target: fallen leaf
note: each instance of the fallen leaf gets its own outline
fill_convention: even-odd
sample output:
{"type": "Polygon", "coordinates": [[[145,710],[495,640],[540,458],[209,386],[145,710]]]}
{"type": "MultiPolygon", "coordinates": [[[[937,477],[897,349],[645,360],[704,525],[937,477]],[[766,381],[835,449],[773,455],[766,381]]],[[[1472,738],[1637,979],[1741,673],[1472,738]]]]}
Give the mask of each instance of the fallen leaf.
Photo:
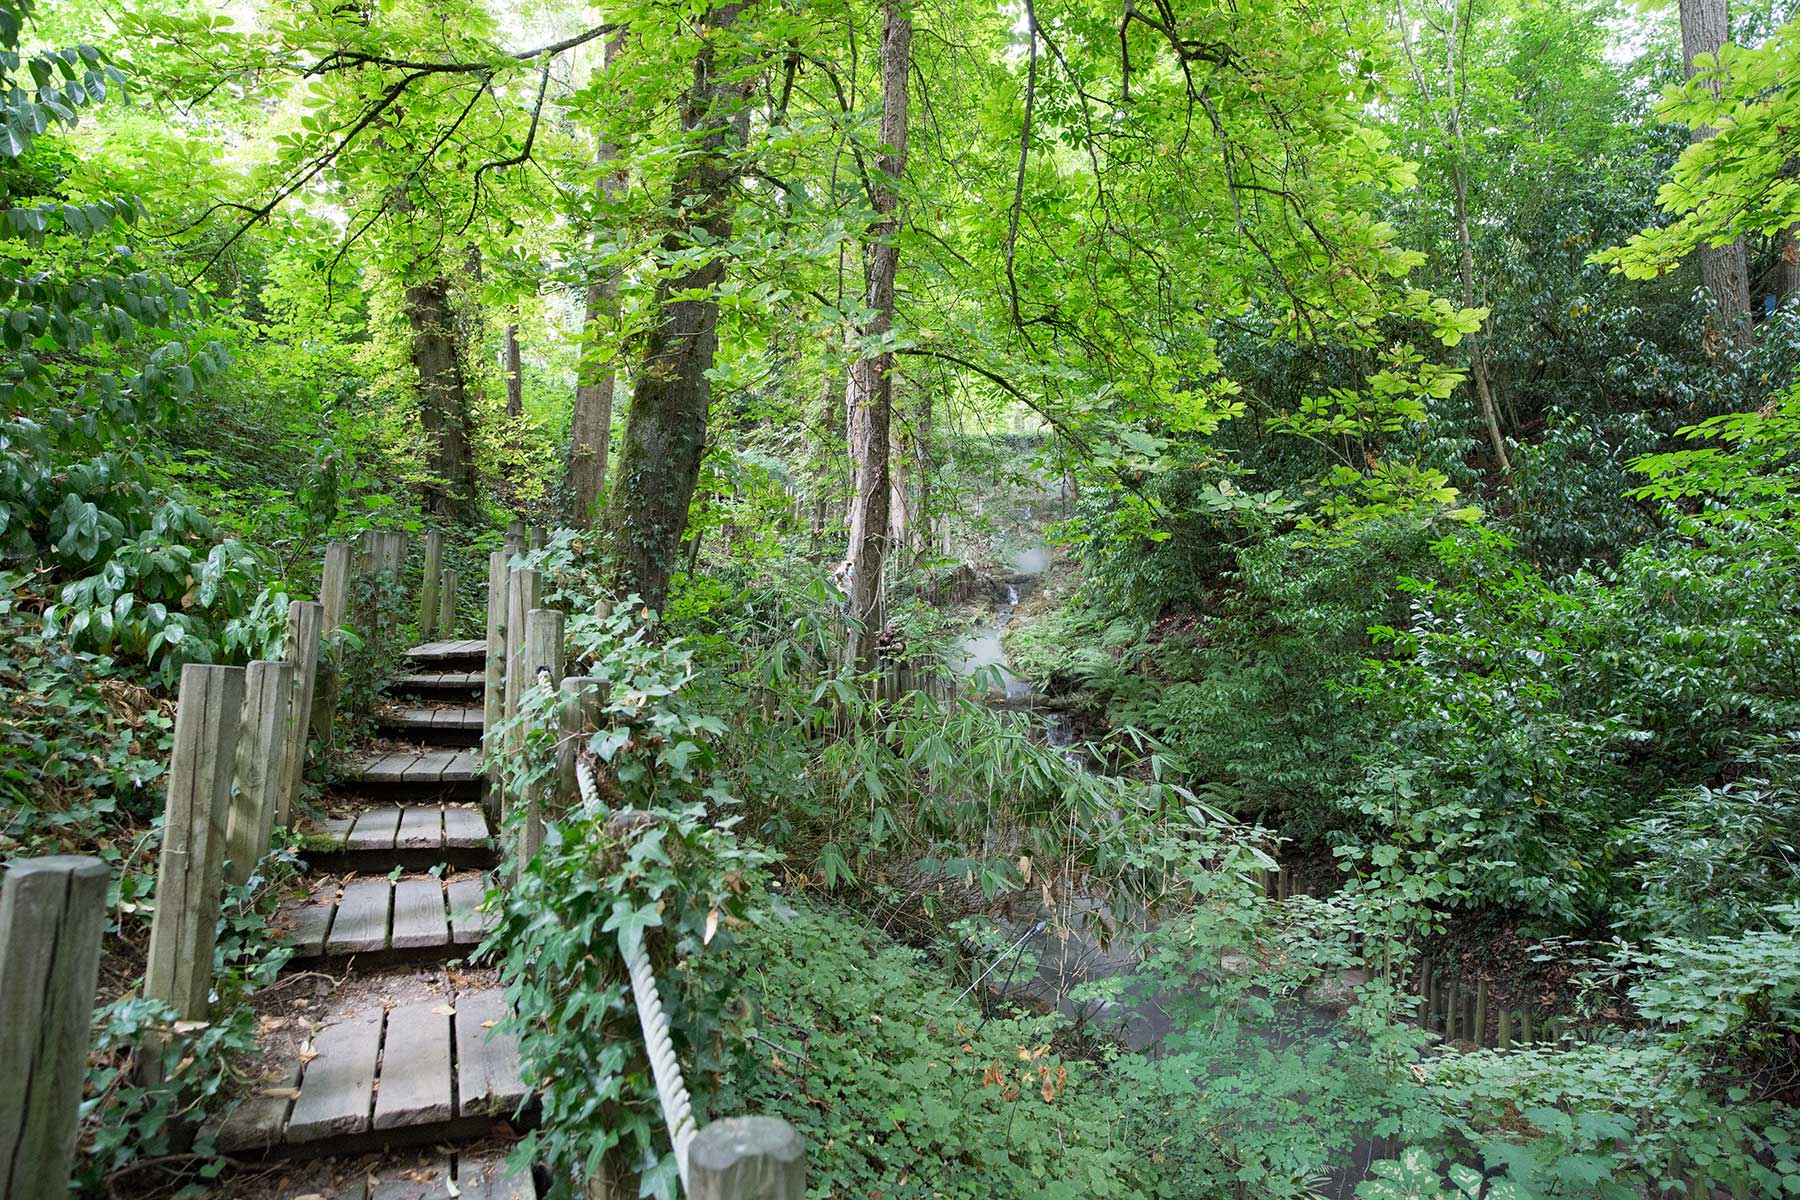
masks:
{"type": "Polygon", "coordinates": [[[297,1099],[300,1093],[298,1087],[277,1087],[260,1090],[259,1095],[272,1098],[297,1099]]]}
{"type": "Polygon", "coordinates": [[[433,1007],[432,1012],[437,1015],[451,1016],[455,1015],[456,1010],[452,1005],[446,1004],[433,1007]]]}
{"type": "Polygon", "coordinates": [[[480,1023],[480,1027],[486,1029],[494,1028],[498,1023],[494,1020],[488,1020],[480,1023]]]}

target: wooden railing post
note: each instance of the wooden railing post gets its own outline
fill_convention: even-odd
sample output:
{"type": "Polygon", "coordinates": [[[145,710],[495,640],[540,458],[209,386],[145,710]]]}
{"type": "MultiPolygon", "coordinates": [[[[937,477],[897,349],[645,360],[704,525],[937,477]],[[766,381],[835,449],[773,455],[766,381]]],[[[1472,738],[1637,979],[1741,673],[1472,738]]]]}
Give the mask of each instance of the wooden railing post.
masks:
{"type": "Polygon", "coordinates": [[[53,856],[12,860],[0,881],[0,1032],[0,1195],[7,1200],[64,1200],[74,1151],[96,990],[109,872],[105,862],[91,857],[53,856]]]}
{"type": "MultiPolygon", "coordinates": [[[[525,678],[529,684],[538,682],[541,674],[548,672],[547,686],[554,692],[560,688],[564,666],[564,615],[559,610],[534,608],[526,616],[523,661],[525,678]]],[[[543,843],[544,788],[534,787],[524,800],[526,811],[520,834],[518,864],[521,868],[533,858],[543,843]]]]}
{"type": "Polygon", "coordinates": [[[330,747],[333,742],[336,707],[340,688],[343,657],[340,633],[349,619],[353,564],[351,549],[347,543],[331,543],[326,548],[320,592],[322,611],[322,652],[315,685],[313,706],[309,715],[311,736],[323,746],[330,747]]]}
{"type": "MultiPolygon", "coordinates": [[[[509,555],[503,550],[490,552],[489,557],[486,628],[487,650],[484,668],[483,711],[483,747],[487,750],[492,731],[505,715],[505,677],[508,639],[506,623],[510,592],[509,555]]],[[[497,826],[501,808],[498,789],[498,775],[489,767],[484,805],[490,825],[497,826]]]]}
{"type": "MultiPolygon", "coordinates": [[[[534,570],[515,570],[510,573],[507,612],[507,641],[505,697],[505,717],[509,719],[516,715],[523,692],[532,682],[525,664],[525,650],[526,614],[541,605],[541,574],[534,570]]],[[[515,729],[506,744],[507,751],[516,753],[522,742],[522,731],[515,729]]]]}
{"type": "MultiPolygon", "coordinates": [[[[323,626],[324,606],[317,602],[294,601],[290,603],[284,660],[296,667],[293,683],[293,713],[311,714],[323,626]]],[[[296,720],[290,724],[283,764],[276,821],[284,826],[289,825],[293,805],[300,796],[308,737],[309,720],[296,720]]]]}
{"type": "Polygon", "coordinates": [[[257,864],[270,848],[273,823],[280,808],[280,795],[286,751],[293,735],[290,724],[297,715],[295,689],[296,665],[289,662],[254,661],[246,670],[246,693],[235,763],[236,794],[230,805],[226,849],[228,881],[235,886],[247,882],[257,864]]]}
{"type": "Polygon", "coordinates": [[[459,579],[459,572],[454,567],[447,567],[442,570],[436,624],[436,635],[446,639],[455,638],[457,624],[456,607],[459,579]]]}
{"type": "Polygon", "coordinates": [[[509,556],[525,552],[526,546],[526,523],[521,520],[514,520],[509,523],[504,539],[504,549],[509,556]]]}
{"type": "Polygon", "coordinates": [[[541,549],[546,543],[546,532],[543,526],[533,525],[528,527],[527,542],[527,549],[532,550],[541,549]]]}
{"type": "MultiPolygon", "coordinates": [[[[234,760],[245,691],[245,669],[193,664],[184,665],[167,784],[167,800],[154,915],[144,982],[144,997],[171,1004],[179,1021],[207,1019],[228,822],[234,760]]],[[[154,1073],[160,1066],[152,1061],[145,1065],[154,1073]]]]}
{"type": "Polygon", "coordinates": [[[805,1193],[805,1148],[800,1134],[784,1119],[761,1116],[725,1118],[702,1127],[689,1147],[687,1193],[689,1200],[802,1200],[805,1193]]]}
{"type": "Polygon", "coordinates": [[[441,531],[433,529],[427,533],[425,543],[423,573],[420,601],[419,632],[421,641],[429,641],[438,626],[440,575],[442,570],[443,538],[441,531]]]}

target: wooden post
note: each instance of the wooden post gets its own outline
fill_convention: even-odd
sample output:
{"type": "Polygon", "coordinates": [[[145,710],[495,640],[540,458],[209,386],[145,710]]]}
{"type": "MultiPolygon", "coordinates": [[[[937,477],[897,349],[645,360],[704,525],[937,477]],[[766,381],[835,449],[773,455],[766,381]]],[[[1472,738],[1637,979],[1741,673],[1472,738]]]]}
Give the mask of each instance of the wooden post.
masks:
{"type": "MultiPolygon", "coordinates": [[[[532,684],[525,663],[525,638],[527,613],[541,606],[541,574],[534,570],[515,570],[510,573],[507,612],[507,639],[505,716],[510,719],[518,712],[520,696],[532,684]]],[[[515,748],[519,739],[516,730],[514,739],[508,742],[508,749],[515,748]]]]}
{"type": "Polygon", "coordinates": [[[1510,1048],[1512,1033],[1512,1013],[1507,1010],[1502,1010],[1498,1018],[1497,1047],[1503,1050],[1510,1048]]]}
{"type": "Polygon", "coordinates": [[[97,981],[109,872],[105,863],[92,857],[50,856],[13,859],[0,879],[0,1027],[0,1195],[7,1200],[64,1200],[68,1195],[68,1177],[75,1147],[97,981]]]}
{"type": "Polygon", "coordinates": [[[1278,899],[1285,901],[1291,897],[1291,876],[1290,869],[1284,866],[1279,870],[1277,878],[1278,899]]]}
{"type": "Polygon", "coordinates": [[[514,520],[509,522],[503,544],[505,550],[509,557],[524,552],[526,547],[527,528],[523,520],[514,520]]]}
{"type": "Polygon", "coordinates": [[[800,1200],[804,1196],[806,1170],[804,1141],[796,1130],[783,1119],[760,1116],[726,1118],[701,1128],[689,1146],[687,1192],[689,1200],[800,1200]]]}
{"type": "Polygon", "coordinates": [[[1488,992],[1488,985],[1485,979],[1478,982],[1474,1000],[1473,1021],[1473,1039],[1477,1048],[1481,1048],[1485,1041],[1488,992]]]}
{"type": "MultiPolygon", "coordinates": [[[[491,732],[505,715],[505,670],[507,655],[507,613],[510,591],[509,555],[505,550],[491,552],[489,556],[486,627],[487,649],[484,667],[483,716],[483,750],[488,750],[491,732]]],[[[498,827],[500,808],[496,774],[490,766],[484,804],[490,825],[498,827]]]]}
{"type": "Polygon", "coordinates": [[[322,629],[322,653],[314,690],[314,699],[309,716],[311,736],[323,746],[330,747],[333,742],[336,705],[340,688],[343,654],[339,632],[349,620],[353,565],[351,547],[345,543],[331,543],[326,548],[319,602],[323,606],[322,629]]]}
{"type": "Polygon", "coordinates": [[[440,576],[442,569],[443,535],[439,530],[433,529],[426,534],[419,614],[419,633],[421,641],[429,641],[438,626],[440,576]]]}
{"type": "MultiPolygon", "coordinates": [[[[535,686],[546,672],[548,677],[544,683],[553,693],[560,689],[564,665],[563,647],[564,615],[558,610],[534,608],[527,615],[525,626],[524,672],[529,686],[535,686]]],[[[526,816],[521,828],[518,864],[521,868],[533,858],[541,846],[543,836],[544,788],[538,787],[526,798],[526,816]]]]}
{"type": "MultiPolygon", "coordinates": [[[[323,620],[323,604],[316,602],[292,601],[290,605],[285,648],[285,661],[295,666],[293,712],[310,714],[317,672],[323,620]]],[[[300,720],[290,723],[287,745],[283,758],[283,771],[276,821],[283,826],[289,826],[293,804],[299,799],[303,777],[309,720],[300,720]]]]}
{"type": "Polygon", "coordinates": [[[207,1019],[235,753],[245,692],[245,669],[189,664],[183,667],[168,779],[164,829],[155,908],[144,983],[144,997],[171,1004],[178,1020],[195,1021],[207,1019]]]}
{"type": "Polygon", "coordinates": [[[1424,1028],[1428,1028],[1427,1019],[1429,1000],[1432,984],[1432,966],[1430,960],[1422,960],[1420,982],[1419,1000],[1416,1019],[1419,1025],[1424,1028]]]}
{"type": "Polygon", "coordinates": [[[269,850],[273,823],[279,809],[286,749],[291,741],[290,721],[294,715],[296,664],[286,662],[254,661],[247,668],[244,707],[235,763],[236,793],[230,804],[226,843],[227,881],[235,886],[247,882],[257,864],[269,850]]]}
{"type": "Polygon", "coordinates": [[[528,528],[527,546],[528,550],[537,550],[543,548],[546,542],[546,532],[543,526],[533,525],[528,528]]]}
{"type": "Polygon", "coordinates": [[[323,630],[326,637],[334,636],[348,621],[352,574],[351,549],[346,543],[331,543],[326,548],[319,601],[323,606],[323,630]]]}
{"type": "Polygon", "coordinates": [[[1424,1027],[1429,1032],[1435,1031],[1441,1007],[1442,980],[1437,978],[1431,978],[1428,982],[1427,987],[1428,995],[1424,1027]]]}
{"type": "Polygon", "coordinates": [[[1520,1039],[1523,1044],[1529,1045],[1534,1042],[1534,1015],[1531,1009],[1526,1009],[1521,1013],[1520,1024],[1520,1039]]]}
{"type": "Polygon", "coordinates": [[[561,682],[562,700],[560,711],[556,782],[549,819],[556,820],[580,803],[576,766],[580,750],[597,726],[606,686],[604,681],[584,676],[568,676],[561,682]]]}
{"type": "Polygon", "coordinates": [[[437,634],[446,639],[454,639],[457,626],[456,602],[458,593],[459,573],[454,567],[447,567],[442,570],[436,628],[437,634]]]}

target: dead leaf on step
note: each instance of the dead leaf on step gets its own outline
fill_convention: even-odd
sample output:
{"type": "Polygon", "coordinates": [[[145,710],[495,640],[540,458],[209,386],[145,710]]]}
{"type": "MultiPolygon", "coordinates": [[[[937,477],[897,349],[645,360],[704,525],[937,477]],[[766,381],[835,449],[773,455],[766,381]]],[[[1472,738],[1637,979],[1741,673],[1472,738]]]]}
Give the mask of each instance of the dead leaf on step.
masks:
{"type": "Polygon", "coordinates": [[[432,1012],[437,1015],[455,1016],[456,1009],[451,1005],[446,1004],[433,1007],[432,1012]]]}
{"type": "Polygon", "coordinates": [[[494,1028],[498,1023],[494,1020],[489,1020],[481,1022],[480,1027],[486,1029],[494,1028]]]}
{"type": "Polygon", "coordinates": [[[461,1191],[453,1180],[446,1179],[445,1184],[448,1196],[454,1199],[461,1196],[461,1191]]]}
{"type": "Polygon", "coordinates": [[[309,1038],[301,1047],[299,1051],[299,1058],[303,1064],[311,1061],[317,1057],[317,1053],[315,1042],[309,1038]]]}
{"type": "Polygon", "coordinates": [[[259,1095],[272,1098],[297,1099],[300,1093],[300,1089],[296,1087],[288,1087],[284,1086],[260,1090],[259,1095]]]}

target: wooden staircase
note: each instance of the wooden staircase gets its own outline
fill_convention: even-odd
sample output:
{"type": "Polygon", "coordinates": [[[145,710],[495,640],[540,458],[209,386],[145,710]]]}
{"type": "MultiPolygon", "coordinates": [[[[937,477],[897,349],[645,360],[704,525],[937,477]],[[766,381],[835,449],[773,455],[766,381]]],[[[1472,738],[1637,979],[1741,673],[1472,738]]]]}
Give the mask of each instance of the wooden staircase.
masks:
{"type": "Polygon", "coordinates": [[[479,911],[497,863],[497,840],[480,805],[482,783],[477,748],[485,641],[431,643],[408,652],[409,670],[394,685],[409,696],[430,695],[434,708],[398,708],[388,728],[402,731],[408,746],[360,754],[328,800],[333,815],[302,830],[309,891],[282,904],[273,920],[277,936],[294,951],[287,970],[317,972],[342,982],[380,981],[383,969],[426,963],[446,965],[399,981],[429,997],[388,1005],[368,1001],[368,988],[345,987],[352,999],[310,1020],[316,1027],[291,1060],[270,1064],[260,1087],[213,1130],[217,1147],[229,1155],[339,1156],[417,1146],[436,1147],[440,1157],[383,1181],[379,1170],[341,1195],[368,1200],[460,1196],[524,1200],[535,1195],[530,1178],[505,1178],[475,1142],[505,1140],[530,1117],[515,1039],[495,1031],[504,1016],[504,996],[489,972],[447,965],[470,957],[494,918],[479,911]]]}

